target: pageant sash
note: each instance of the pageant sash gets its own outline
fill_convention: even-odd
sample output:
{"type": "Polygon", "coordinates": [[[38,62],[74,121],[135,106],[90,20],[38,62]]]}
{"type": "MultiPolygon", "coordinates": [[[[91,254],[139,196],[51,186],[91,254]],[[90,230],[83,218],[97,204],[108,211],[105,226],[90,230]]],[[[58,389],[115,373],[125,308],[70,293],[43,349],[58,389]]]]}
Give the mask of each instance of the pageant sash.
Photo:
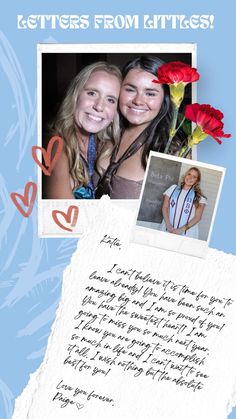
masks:
{"type": "Polygon", "coordinates": [[[181,203],[180,197],[181,197],[182,188],[178,186],[176,186],[170,197],[169,211],[170,221],[171,225],[175,228],[180,228],[187,224],[189,220],[193,206],[194,202],[195,194],[194,190],[191,187],[187,193],[182,204],[181,203]],[[180,212],[179,210],[179,204],[180,206],[181,204],[180,212]]]}

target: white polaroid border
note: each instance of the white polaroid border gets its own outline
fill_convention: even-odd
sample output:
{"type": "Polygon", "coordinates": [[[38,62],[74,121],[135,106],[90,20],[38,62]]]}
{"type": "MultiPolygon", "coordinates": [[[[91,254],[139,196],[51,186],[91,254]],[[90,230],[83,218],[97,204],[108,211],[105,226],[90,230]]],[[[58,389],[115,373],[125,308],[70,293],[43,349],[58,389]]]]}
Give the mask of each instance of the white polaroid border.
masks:
{"type": "MultiPolygon", "coordinates": [[[[59,200],[42,199],[42,182],[41,169],[38,167],[38,235],[41,237],[81,237],[86,230],[86,226],[90,219],[90,213],[97,207],[98,200],[59,200]],[[55,223],[52,217],[52,211],[57,210],[66,214],[70,205],[76,205],[79,209],[79,215],[77,224],[73,227],[73,231],[69,232],[62,229],[55,223]]],[[[176,43],[130,44],[58,44],[37,44],[37,113],[38,123],[37,127],[38,146],[42,147],[42,54],[45,53],[127,53],[133,54],[158,53],[190,53],[192,57],[192,66],[197,67],[197,47],[196,43],[176,43]]],[[[138,204],[138,200],[113,200],[111,202],[126,208],[136,209],[138,204]]],[[[197,102],[197,97],[196,84],[192,84],[192,103],[197,102]]],[[[196,147],[193,151],[193,157],[196,158],[196,147]]],[[[63,215],[60,216],[63,223],[63,215]]]]}
{"type": "Polygon", "coordinates": [[[131,235],[129,240],[136,243],[160,248],[185,254],[202,258],[206,257],[217,209],[223,184],[226,169],[222,167],[197,161],[164,154],[151,151],[149,157],[147,167],[139,201],[139,205],[131,235]],[[146,186],[147,179],[149,174],[149,169],[152,158],[167,160],[180,163],[185,169],[185,172],[188,168],[196,167],[200,170],[205,168],[211,171],[215,171],[219,174],[218,178],[214,205],[208,230],[207,238],[204,240],[183,236],[181,236],[155,229],[154,224],[149,226],[139,225],[136,223],[142,224],[146,224],[138,221],[138,216],[146,186]]]}

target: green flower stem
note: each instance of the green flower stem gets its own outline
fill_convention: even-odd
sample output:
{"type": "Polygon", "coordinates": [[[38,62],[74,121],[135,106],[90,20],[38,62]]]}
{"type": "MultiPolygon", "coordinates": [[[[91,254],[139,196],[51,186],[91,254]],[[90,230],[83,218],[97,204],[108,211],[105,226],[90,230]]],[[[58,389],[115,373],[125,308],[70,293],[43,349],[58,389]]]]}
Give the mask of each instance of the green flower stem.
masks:
{"type": "Polygon", "coordinates": [[[186,118],[184,116],[183,118],[179,125],[176,129],[176,132],[180,129],[184,122],[186,118]]]}
{"type": "Polygon", "coordinates": [[[168,154],[169,148],[172,142],[173,136],[171,137],[169,137],[168,141],[165,148],[164,153],[168,154]]]}
{"type": "Polygon", "coordinates": [[[179,107],[174,104],[173,105],[174,109],[173,113],[173,117],[171,126],[170,131],[170,135],[164,151],[164,153],[166,153],[167,154],[169,150],[171,144],[174,136],[175,136],[177,130],[176,129],[177,120],[178,116],[179,107]]]}
{"type": "Polygon", "coordinates": [[[187,156],[190,152],[191,151],[191,147],[187,146],[185,147],[183,147],[180,152],[179,155],[179,157],[183,157],[183,158],[187,157],[187,156]]]}

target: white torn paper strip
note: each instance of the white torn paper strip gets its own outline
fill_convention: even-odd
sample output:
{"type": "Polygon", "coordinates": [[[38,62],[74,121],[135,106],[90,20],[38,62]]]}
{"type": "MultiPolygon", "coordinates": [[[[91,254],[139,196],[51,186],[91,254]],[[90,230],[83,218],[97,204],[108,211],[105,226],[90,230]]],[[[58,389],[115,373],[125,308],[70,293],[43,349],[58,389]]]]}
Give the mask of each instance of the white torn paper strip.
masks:
{"type": "Polygon", "coordinates": [[[115,207],[111,202],[101,201],[97,209],[97,215],[87,237],[79,241],[77,250],[64,274],[61,300],[44,360],[39,370],[31,376],[30,382],[16,402],[13,419],[41,419],[45,417],[52,419],[78,418],[85,419],[144,419],[158,418],[167,419],[171,417],[185,419],[225,419],[235,403],[236,363],[236,330],[235,326],[236,310],[236,257],[210,249],[205,260],[128,242],[134,213],[115,207]]]}

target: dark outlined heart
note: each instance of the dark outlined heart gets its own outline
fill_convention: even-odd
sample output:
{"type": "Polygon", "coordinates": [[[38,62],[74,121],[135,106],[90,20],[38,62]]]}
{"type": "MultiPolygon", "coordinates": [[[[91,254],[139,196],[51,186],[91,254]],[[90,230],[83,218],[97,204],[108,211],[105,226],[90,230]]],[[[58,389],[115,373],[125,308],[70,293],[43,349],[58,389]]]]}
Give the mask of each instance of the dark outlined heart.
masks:
{"type": "Polygon", "coordinates": [[[60,156],[63,149],[63,145],[64,145],[62,138],[58,136],[53,136],[50,140],[47,147],[46,151],[45,148],[37,146],[32,146],[32,156],[37,165],[40,167],[45,175],[50,176],[55,165],[60,156]],[[37,156],[37,150],[41,150],[43,158],[45,163],[45,166],[41,163],[37,156]],[[55,143],[56,151],[53,158],[51,160],[52,149],[54,145],[55,143]]]}
{"type": "Polygon", "coordinates": [[[25,217],[29,217],[33,209],[34,204],[36,197],[37,191],[37,187],[36,183],[32,182],[28,182],[25,186],[24,193],[24,195],[14,192],[11,193],[10,196],[13,202],[21,214],[25,217]],[[22,203],[25,207],[29,207],[26,211],[22,206],[22,203]],[[21,203],[19,201],[20,199],[21,203]]]}
{"type": "Polygon", "coordinates": [[[79,208],[76,206],[72,205],[68,208],[67,213],[59,210],[53,210],[52,213],[52,217],[55,223],[61,228],[67,231],[73,231],[73,229],[65,226],[59,221],[58,217],[59,213],[65,219],[66,223],[71,225],[71,227],[75,227],[75,226],[77,222],[79,212],[79,208]]]}

